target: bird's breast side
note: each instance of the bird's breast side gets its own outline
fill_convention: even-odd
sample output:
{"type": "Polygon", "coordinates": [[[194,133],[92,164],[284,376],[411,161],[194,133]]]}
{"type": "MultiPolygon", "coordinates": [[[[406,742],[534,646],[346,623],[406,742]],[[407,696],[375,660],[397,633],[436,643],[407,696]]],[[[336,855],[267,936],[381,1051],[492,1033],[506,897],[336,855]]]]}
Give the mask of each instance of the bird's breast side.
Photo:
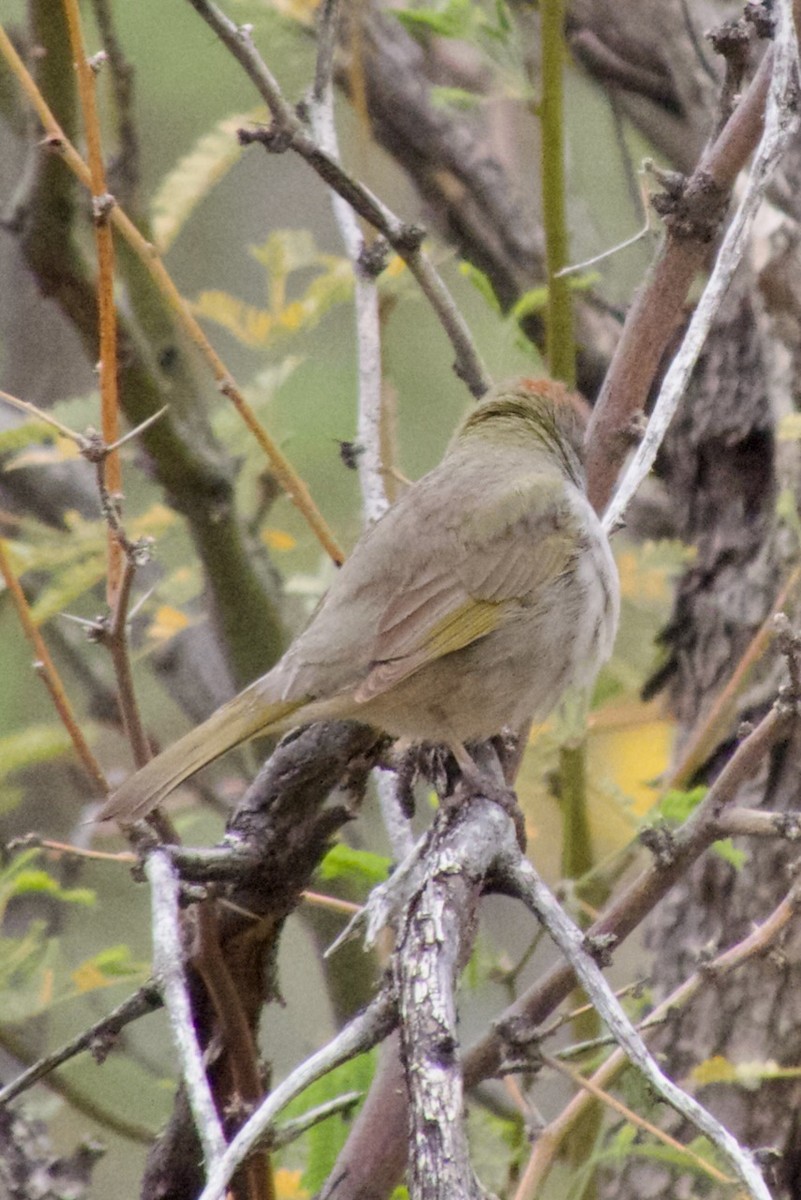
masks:
{"type": "Polygon", "coordinates": [[[364,707],[364,717],[394,734],[420,740],[465,742],[494,735],[505,726],[519,727],[530,719],[541,720],[553,709],[568,686],[589,684],[611,651],[619,608],[617,574],[606,537],[583,494],[576,489],[569,501],[578,518],[576,548],[566,568],[536,595],[527,595],[509,609],[502,624],[484,637],[431,663],[364,707]]]}

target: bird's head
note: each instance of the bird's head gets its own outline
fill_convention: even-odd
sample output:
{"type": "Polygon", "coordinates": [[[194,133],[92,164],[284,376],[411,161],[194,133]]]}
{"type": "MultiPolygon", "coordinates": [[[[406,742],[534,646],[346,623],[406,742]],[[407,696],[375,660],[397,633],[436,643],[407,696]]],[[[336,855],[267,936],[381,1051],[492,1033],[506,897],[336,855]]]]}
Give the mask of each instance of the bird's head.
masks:
{"type": "Polygon", "coordinates": [[[583,442],[587,419],[587,408],[583,400],[561,383],[543,378],[521,377],[495,385],[465,418],[454,439],[455,445],[467,438],[482,438],[494,444],[503,443],[517,445],[530,438],[555,457],[568,475],[578,483],[583,482],[583,442]]]}

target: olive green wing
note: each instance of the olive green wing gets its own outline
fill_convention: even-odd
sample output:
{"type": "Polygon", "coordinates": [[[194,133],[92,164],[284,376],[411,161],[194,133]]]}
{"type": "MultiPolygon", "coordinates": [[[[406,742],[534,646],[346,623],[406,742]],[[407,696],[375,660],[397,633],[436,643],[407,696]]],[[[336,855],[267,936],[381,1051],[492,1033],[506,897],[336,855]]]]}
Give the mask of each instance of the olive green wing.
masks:
{"type": "Polygon", "coordinates": [[[563,489],[537,475],[510,482],[456,519],[437,541],[437,552],[413,563],[413,582],[399,589],[386,606],[373,646],[369,672],[356,689],[356,701],[365,702],[383,693],[438,658],[461,649],[493,632],[525,607],[535,604],[542,589],[568,569],[576,550],[578,532],[575,511],[566,501],[563,489]]]}

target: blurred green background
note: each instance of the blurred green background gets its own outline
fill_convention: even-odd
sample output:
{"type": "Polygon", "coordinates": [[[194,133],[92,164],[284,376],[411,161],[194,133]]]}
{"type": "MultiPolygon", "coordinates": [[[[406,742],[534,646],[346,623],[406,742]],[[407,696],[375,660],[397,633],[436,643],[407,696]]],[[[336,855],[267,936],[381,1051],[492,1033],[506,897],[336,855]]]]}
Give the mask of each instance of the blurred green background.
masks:
{"type": "MultiPolygon", "coordinates": [[[[354,438],[356,418],[354,322],[351,305],[343,302],[326,314],[317,326],[263,352],[248,348],[211,322],[206,329],[240,383],[245,384],[265,424],[308,483],[319,506],[345,547],[351,545],[361,526],[357,478],[340,460],[338,441],[354,438]],[[270,371],[286,374],[274,390],[270,371]]],[[[185,2],[141,0],[114,6],[121,40],[136,69],[137,120],[141,139],[144,196],[153,196],[176,162],[223,118],[251,110],[257,101],[245,77],[185,2]]],[[[167,264],[185,297],[214,288],[257,306],[265,304],[266,273],[249,251],[278,229],[309,229],[322,253],[342,253],[326,190],[305,164],[291,155],[269,156],[252,147],[200,203],[168,252],[167,264]]],[[[42,1009],[24,1024],[8,1023],[4,1043],[37,1054],[77,1032],[125,995],[145,972],[149,951],[147,894],[123,866],[103,863],[74,870],[75,882],[98,892],[92,909],[57,903],[51,918],[62,936],[50,979],[66,996],[75,985],[74,970],[102,948],[127,943],[131,952],[120,983],[49,1003],[41,991],[42,974],[32,981],[29,1012],[42,1009]]],[[[396,279],[396,303],[385,325],[385,374],[397,397],[399,469],[414,478],[437,461],[470,397],[451,369],[452,348],[408,278],[396,279]]],[[[643,220],[631,200],[620,149],[608,111],[596,91],[571,68],[568,72],[568,158],[573,259],[580,260],[631,236],[643,220]]],[[[62,1077],[99,1107],[154,1130],[171,1111],[173,1053],[161,1013],[137,1024],[101,1069],[84,1056],[66,1067],[62,1077]]],[[[264,1023],[264,1044],[277,1076],[331,1033],[331,1017],[316,949],[300,918],[292,918],[282,950],[281,981],[286,1007],[272,1009],[264,1023]]],[[[95,1176],[94,1195],[134,1195],[140,1177],[145,1147],[106,1128],[41,1086],[29,1097],[64,1151],[89,1130],[109,1145],[95,1176]]],[[[3,798],[7,829],[14,834],[34,824],[49,836],[74,837],[82,784],[76,771],[65,789],[63,768],[44,763],[6,782],[3,798]],[[14,809],[22,788],[37,804],[14,809]]],[[[511,321],[499,317],[462,272],[451,250],[434,241],[431,248],[495,378],[542,369],[511,321]]],[[[47,694],[30,671],[30,653],[9,603],[0,604],[0,740],[33,725],[53,725],[47,694]]],[[[256,42],[291,99],[300,98],[310,78],[315,46],[309,35],[260,4],[231,3],[234,20],[254,22],[256,42]]],[[[331,569],[288,500],[277,499],[266,522],[276,539],[275,564],[290,583],[296,621],[331,569]]],[[[408,181],[386,155],[367,144],[349,108],[339,105],[339,122],[345,162],[357,162],[366,182],[403,218],[426,221],[408,181]]],[[[666,606],[670,562],[636,563],[633,571],[651,570],[658,592],[644,601],[633,584],[618,680],[625,679],[632,695],[651,661],[650,638],[666,606]]],[[[599,749],[597,788],[607,796],[595,815],[599,854],[610,850],[630,830],[621,780],[612,780],[610,763],[620,746],[599,749]]],[[[532,931],[508,902],[492,900],[478,955],[509,964],[524,950],[532,931]]],[[[68,409],[77,427],[97,421],[91,366],[77,358],[60,366],[71,386],[59,395],[50,382],[37,393],[38,364],[30,362],[31,400],[80,399],[68,409]]],[[[242,501],[247,512],[256,506],[256,477],[262,466],[258,450],[219,396],[214,424],[233,454],[240,456],[242,501]]],[[[555,803],[538,793],[532,766],[534,854],[552,880],[559,875],[559,815],[555,803]]],[[[602,289],[610,302],[624,302],[648,260],[647,242],[602,264],[602,289]]],[[[480,989],[465,988],[463,1019],[467,1043],[508,1000],[506,989],[484,980],[480,989]]],[[[22,170],[26,148],[5,123],[0,123],[0,209],[9,202],[22,170]]],[[[165,739],[182,729],[182,717],[145,684],[142,692],[147,721],[165,739]]],[[[158,563],[169,576],[192,562],[188,541],[177,526],[169,528],[157,547],[158,563]]],[[[646,714],[656,725],[651,759],[636,754],[628,772],[633,793],[656,771],[669,735],[657,716],[646,714]]],[[[133,450],[125,466],[128,517],[147,511],[160,497],[136,471],[133,450]]],[[[96,750],[109,771],[125,771],[130,763],[119,740],[89,723],[96,750]]],[[[183,812],[178,823],[188,841],[211,842],[221,830],[219,817],[183,812]]],[[[48,347],[55,318],[51,304],[33,301],[39,354],[48,347]]],[[[374,810],[356,829],[359,844],[386,851],[374,810]]],[[[21,0],[5,0],[1,20],[9,30],[24,17],[21,0]]],[[[94,617],[101,599],[90,591],[70,608],[77,615],[94,617]]],[[[13,930],[23,930],[32,910],[21,902],[11,912],[13,930]]],[[[20,386],[7,378],[8,346],[0,342],[0,388],[20,386]]],[[[537,972],[550,952],[544,948],[527,967],[521,986],[537,972]]],[[[14,248],[5,234],[0,271],[7,271],[14,248]]],[[[68,664],[60,664],[79,704],[80,687],[68,664]]],[[[301,271],[291,286],[303,288],[310,275],[301,271]]],[[[6,286],[1,305],[12,306],[16,298],[6,286]]],[[[537,167],[532,160],[529,184],[535,196],[537,167]]],[[[645,717],[637,710],[631,721],[640,728],[645,717]]],[[[554,754],[546,739],[541,755],[554,754]]]]}

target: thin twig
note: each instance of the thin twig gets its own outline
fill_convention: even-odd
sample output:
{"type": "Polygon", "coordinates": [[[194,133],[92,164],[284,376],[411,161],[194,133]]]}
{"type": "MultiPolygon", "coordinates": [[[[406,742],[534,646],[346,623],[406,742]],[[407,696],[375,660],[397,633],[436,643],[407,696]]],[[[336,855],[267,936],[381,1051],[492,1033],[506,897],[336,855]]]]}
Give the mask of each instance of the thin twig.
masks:
{"type": "Polygon", "coordinates": [[[548,293],[546,331],[546,358],[551,375],[571,385],[575,383],[576,361],[573,315],[573,299],[570,285],[561,273],[568,261],[568,233],[566,203],[564,85],[565,48],[564,43],[564,0],[540,0],[540,27],[542,94],[540,106],[540,155],[543,223],[544,228],[548,293]]]}
{"type": "Polygon", "coordinates": [[[508,866],[508,882],[518,896],[541,920],[565,956],[596,1009],[633,1065],[637,1066],[659,1096],[707,1137],[727,1160],[736,1176],[755,1200],[772,1200],[754,1158],[711,1113],[669,1079],[659,1067],[613,993],[588,949],[593,944],[569,918],[528,862],[521,857],[516,864],[508,866]]]}
{"type": "MultiPolygon", "coordinates": [[[[217,382],[220,391],[229,399],[267,457],[277,481],[302,514],[323,548],[336,563],[344,561],[344,555],[312,499],[307,487],[278,446],[263,427],[236,384],[232,375],[202,330],[166,269],[154,245],[145,238],[119,205],[114,204],[109,213],[109,219],[144,265],[184,331],[203,357],[217,382]]],[[[88,167],[64,133],[8,36],[0,24],[0,53],[17,79],[45,129],[47,148],[60,154],[66,164],[84,186],[91,190],[91,177],[88,167]]]]}
{"type": "Polygon", "coordinates": [[[666,373],[645,434],[603,517],[604,528],[609,532],[618,525],[631,499],[650,470],[717,314],[723,297],[745,250],[746,237],[771,177],[799,124],[797,112],[798,87],[801,82],[798,45],[790,0],[779,0],[776,7],[776,32],[773,48],[772,72],[765,108],[764,127],[742,199],[725,235],[710,276],[686,330],[681,346],[666,373]]]}
{"type": "MultiPolygon", "coordinates": [[[[259,1066],[259,1056],[254,1037],[228,964],[222,952],[217,914],[214,901],[206,901],[196,906],[198,943],[194,964],[203,981],[213,1005],[217,1023],[216,1029],[224,1047],[231,1073],[230,1094],[245,1111],[253,1111],[264,1092],[259,1066]]],[[[270,1160],[261,1151],[245,1164],[249,1200],[259,1200],[274,1196],[273,1180],[270,1160]]]]}
{"type": "Polygon", "coordinates": [[[36,672],[42,679],[49,692],[61,720],[69,735],[78,756],[93,783],[96,795],[107,796],[110,789],[103,771],[84,737],[58,672],[38,628],[33,621],[28,603],[21,586],[12,569],[6,551],[4,539],[0,538],[0,570],[15,607],[25,635],[32,644],[36,656],[34,664],[36,672]]]}
{"type": "MultiPolygon", "coordinates": [[[[554,1070],[572,1080],[577,1086],[586,1090],[591,1096],[622,1116],[630,1123],[648,1133],[657,1140],[677,1151],[699,1167],[702,1172],[721,1183],[733,1183],[731,1177],[726,1175],[711,1163],[652,1123],[641,1116],[575,1069],[553,1057],[544,1056],[544,1062],[554,1070]]],[[[524,1187],[524,1179],[515,1195],[515,1200],[527,1200],[537,1194],[524,1187]]]]}
{"type": "MultiPolygon", "coordinates": [[[[613,941],[615,945],[633,931],[702,853],[720,836],[718,823],[721,813],[735,798],[744,782],[756,771],[774,745],[789,734],[797,718],[792,707],[778,702],[739,745],[711,786],[705,797],[681,828],[667,837],[664,851],[615,898],[587,932],[587,937],[613,941]]],[[[504,1045],[503,1031],[506,1024],[527,1020],[536,1026],[568,996],[576,981],[572,968],[566,964],[554,966],[496,1020],[494,1030],[479,1041],[465,1056],[465,1075],[469,1086],[493,1075],[501,1062],[504,1045]]]]}
{"type": "Polygon", "coordinates": [[[57,859],[61,857],[99,861],[114,862],[128,867],[140,863],[140,856],[131,852],[105,852],[87,848],[43,837],[35,833],[28,833],[7,843],[5,849],[10,852],[31,847],[35,847],[52,852],[52,857],[57,859]]]}
{"type": "Polygon", "coordinates": [[[112,80],[112,93],[115,101],[119,147],[113,170],[125,206],[136,212],[140,167],[139,139],[134,114],[134,69],[126,57],[114,26],[112,8],[109,0],[92,0],[93,10],[104,52],[107,56],[112,80]]]}
{"type": "Polygon", "coordinates": [[[162,1004],[161,997],[153,983],[145,985],[111,1012],[60,1048],[33,1064],[13,1081],[0,1090],[0,1107],[4,1106],[61,1065],[85,1050],[89,1050],[98,1061],[102,1060],[111,1048],[116,1037],[126,1025],[160,1008],[162,1004]]]}
{"type": "Polygon", "coordinates": [[[339,162],[321,147],[286,100],[275,78],[255,48],[248,28],[236,26],[211,0],[188,0],[193,8],[210,27],[243,68],[271,111],[273,123],[268,130],[240,132],[242,142],[260,142],[273,153],[293,148],[325,182],[382,235],[406,263],[433,308],[455,351],[455,369],[475,397],[489,390],[490,380],[466,324],[441,277],[421,248],[424,232],[401,221],[368,189],[344,170],[339,162]]]}
{"type": "MultiPolygon", "coordinates": [[[[383,414],[380,307],[375,271],[368,269],[369,257],[354,209],[336,192],[331,191],[332,209],[355,276],[355,303],[358,371],[357,464],[365,524],[372,525],[388,508],[382,447],[382,426],[383,414]]],[[[314,85],[309,106],[310,125],[319,145],[335,161],[340,161],[335,121],[332,76],[339,7],[338,0],[324,0],[318,18],[318,53],[314,85]]],[[[411,849],[414,841],[408,821],[403,816],[398,805],[395,776],[376,768],[374,772],[382,815],[395,856],[402,860],[411,849]]]]}
{"type": "Polygon", "coordinates": [[[79,447],[83,445],[85,440],[82,435],[72,430],[48,413],[39,408],[31,402],[22,399],[0,389],[0,399],[22,411],[49,425],[65,437],[71,440],[79,447]]]}
{"type": "MultiPolygon", "coordinates": [[[[375,274],[366,269],[366,248],[354,210],[338,193],[330,191],[332,208],[355,278],[355,302],[359,390],[358,399],[357,441],[359,448],[357,463],[366,524],[373,524],[388,508],[381,454],[381,436],[382,382],[379,301],[375,274]]],[[[338,0],[324,0],[318,19],[319,48],[314,86],[308,108],[310,126],[319,146],[335,162],[339,163],[339,150],[334,115],[332,72],[339,6],[338,0]]]]}
{"type": "Polygon", "coordinates": [[[782,585],[767,616],[748,644],[728,681],[717,697],[702,723],[694,732],[682,751],[680,759],[667,778],[665,788],[687,788],[718,742],[731,728],[736,711],[736,703],[751,672],[764,654],[773,637],[775,630],[774,619],[777,613],[781,612],[792,598],[801,580],[801,567],[795,567],[782,585]]]}
{"type": "Polygon", "coordinates": [[[310,1109],[301,1116],[287,1122],[276,1128],[267,1141],[268,1148],[272,1150],[282,1148],[296,1140],[310,1129],[335,1115],[347,1116],[350,1112],[363,1098],[363,1092],[349,1092],[341,1095],[332,1100],[310,1109]]]}
{"type": "Polygon", "coordinates": [[[226,1151],[226,1143],[204,1068],[203,1055],[197,1040],[183,966],[184,954],[180,931],[179,898],[179,878],[169,858],[163,851],[156,850],[147,857],[145,872],[151,885],[154,974],[170,1018],[174,1042],[180,1058],[182,1072],[199,1139],[203,1148],[207,1174],[219,1168],[226,1151]]]}
{"type": "MultiPolygon", "coordinates": [[[[801,884],[796,882],[787,895],[768,918],[739,943],[725,951],[710,963],[706,963],[659,1004],[642,1024],[640,1029],[649,1029],[668,1020],[672,1011],[687,1004],[703,986],[716,982],[754,957],[766,954],[797,914],[801,884]]],[[[533,1150],[524,1174],[529,1189],[522,1195],[535,1195],[552,1166],[563,1142],[588,1110],[594,1099],[586,1091],[572,1100],[559,1115],[542,1132],[533,1150]]],[[[629,1063],[623,1049],[616,1049],[587,1082],[606,1093],[629,1063]]]]}
{"type": "MultiPolygon", "coordinates": [[[[119,439],[119,414],[117,368],[117,323],[114,296],[114,250],[112,232],[108,219],[109,207],[113,202],[107,191],[96,97],[95,73],[87,58],[77,0],[63,0],[72,52],[77,70],[78,91],[86,136],[98,269],[99,370],[101,405],[101,432],[107,447],[119,439]]],[[[107,555],[108,561],[106,590],[108,607],[114,611],[123,582],[123,550],[110,527],[107,533],[107,555]]],[[[122,493],[121,459],[117,451],[109,451],[102,461],[105,485],[115,499],[122,493]]]]}
{"type": "Polygon", "coordinates": [[[231,1142],[222,1158],[209,1175],[206,1186],[199,1200],[222,1200],[228,1183],[235,1172],[259,1142],[271,1129],[275,1118],[285,1105],[313,1082],[337,1066],[372,1048],[388,1034],[395,1022],[395,1006],[387,992],[381,992],[362,1013],[358,1014],[328,1045],[305,1060],[272,1092],[231,1142]]]}

